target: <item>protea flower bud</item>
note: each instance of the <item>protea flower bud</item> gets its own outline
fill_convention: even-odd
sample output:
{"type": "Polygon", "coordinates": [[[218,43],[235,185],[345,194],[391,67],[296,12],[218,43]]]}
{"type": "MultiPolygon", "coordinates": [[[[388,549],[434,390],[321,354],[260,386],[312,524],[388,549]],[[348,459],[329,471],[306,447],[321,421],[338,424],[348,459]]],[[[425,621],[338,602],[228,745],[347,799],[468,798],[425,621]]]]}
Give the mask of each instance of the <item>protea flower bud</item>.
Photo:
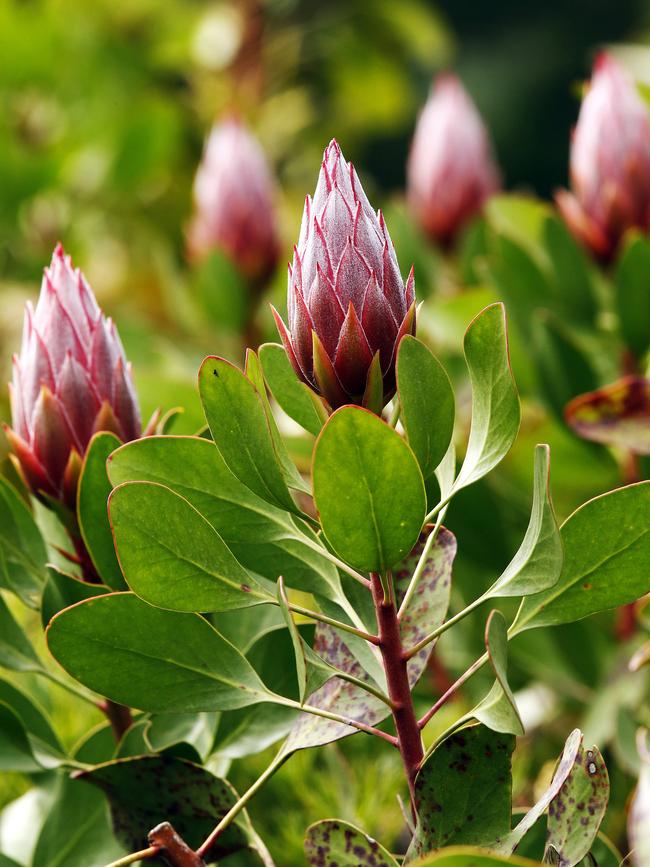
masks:
{"type": "Polygon", "coordinates": [[[190,257],[200,259],[216,249],[226,253],[245,276],[253,282],[262,281],[270,275],[276,265],[279,251],[277,220],[274,204],[275,189],[272,177],[264,154],[259,144],[237,118],[230,118],[214,126],[209,135],[194,184],[195,215],[188,232],[188,248],[190,257]]]}
{"type": "Polygon", "coordinates": [[[449,245],[463,226],[480,211],[486,199],[500,187],[499,174],[493,158],[488,135],[477,109],[458,79],[449,73],[438,77],[418,120],[407,166],[407,193],[410,207],[427,234],[442,245],[449,245]]]}
{"type": "Polygon", "coordinates": [[[54,252],[50,267],[45,270],[36,310],[27,304],[20,355],[13,359],[13,382],[10,387],[13,430],[6,427],[6,433],[27,482],[35,494],[40,492],[73,505],[78,471],[89,440],[98,430],[113,431],[123,442],[139,437],[141,432],[140,413],[128,363],[114,324],[103,315],[87,282],[79,269],[73,269],[70,259],[59,244],[54,252]]]}
{"type": "Polygon", "coordinates": [[[575,236],[599,257],[605,259],[612,256],[626,230],[634,226],[646,232],[650,227],[650,112],[637,92],[633,81],[612,57],[604,54],[597,59],[589,89],[582,103],[577,124],[573,133],[570,159],[571,193],[563,189],[556,194],[557,204],[569,228],[575,236]]]}
{"type": "Polygon", "coordinates": [[[282,340],[291,363],[299,376],[326,399],[333,409],[348,403],[368,405],[378,411],[394,394],[396,350],[401,337],[415,330],[414,280],[412,270],[405,284],[400,273],[395,252],[382,215],[371,208],[353,166],[345,161],[337,142],[333,140],[326,149],[314,197],[306,199],[300,235],[289,270],[288,293],[288,330],[277,311],[273,311],[282,340]]]}

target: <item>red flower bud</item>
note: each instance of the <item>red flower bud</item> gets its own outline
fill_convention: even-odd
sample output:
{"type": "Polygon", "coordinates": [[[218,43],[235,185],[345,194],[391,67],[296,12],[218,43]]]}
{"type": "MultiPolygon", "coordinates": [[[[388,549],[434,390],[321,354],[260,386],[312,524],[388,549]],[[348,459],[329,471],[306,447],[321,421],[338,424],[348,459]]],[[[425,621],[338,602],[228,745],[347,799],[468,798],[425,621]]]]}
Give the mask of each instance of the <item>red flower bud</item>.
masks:
{"type": "Polygon", "coordinates": [[[499,188],[499,174],[493,159],[488,135],[476,108],[459,80],[453,75],[445,74],[438,77],[417,123],[407,167],[407,190],[410,207],[427,234],[442,245],[449,245],[466,222],[480,211],[486,199],[499,188]]]}
{"type": "Polygon", "coordinates": [[[201,258],[215,250],[220,250],[227,254],[246,277],[253,281],[263,280],[268,277],[276,265],[279,251],[277,220],[274,204],[274,183],[261,147],[238,119],[231,118],[213,127],[206,144],[204,154],[194,182],[195,215],[188,232],[188,251],[193,258],[201,258]]]}
{"type": "Polygon", "coordinates": [[[650,227],[650,112],[637,92],[633,81],[612,57],[604,54],[597,59],[588,91],[582,103],[577,124],[573,133],[570,162],[572,193],[562,189],[556,193],[557,204],[569,228],[576,237],[599,257],[606,259],[614,254],[624,232],[632,226],[647,231],[650,227]]]}
{"type": "Polygon", "coordinates": [[[405,284],[401,276],[395,252],[382,215],[371,208],[353,166],[346,162],[337,143],[333,140],[326,150],[313,200],[307,196],[298,245],[294,250],[293,264],[289,266],[288,301],[288,328],[274,309],[276,322],[289,359],[299,376],[326,399],[333,409],[348,403],[385,405],[395,390],[395,354],[401,337],[415,330],[414,280],[412,270],[405,284]],[[377,385],[380,397],[376,398],[377,385]]]}
{"type": "Polygon", "coordinates": [[[79,269],[73,269],[70,259],[59,244],[54,252],[50,267],[45,269],[39,299],[35,309],[27,303],[21,351],[13,360],[13,382],[10,388],[13,429],[6,428],[6,434],[31,489],[73,503],[78,469],[90,439],[97,430],[111,430],[125,442],[139,437],[141,432],[140,414],[128,364],[115,325],[103,315],[87,282],[79,269]]]}

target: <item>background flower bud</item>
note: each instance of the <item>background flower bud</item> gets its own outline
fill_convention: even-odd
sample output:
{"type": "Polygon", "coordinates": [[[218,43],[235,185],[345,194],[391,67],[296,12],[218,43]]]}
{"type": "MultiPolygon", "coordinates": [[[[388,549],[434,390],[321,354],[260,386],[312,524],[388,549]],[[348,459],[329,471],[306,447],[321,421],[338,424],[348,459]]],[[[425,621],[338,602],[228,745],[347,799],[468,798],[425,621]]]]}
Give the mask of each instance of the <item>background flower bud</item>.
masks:
{"type": "Polygon", "coordinates": [[[10,386],[12,425],[6,433],[27,482],[35,493],[40,491],[73,505],[78,471],[89,440],[99,430],[112,431],[125,442],[141,435],[140,413],[128,363],[114,323],[103,315],[87,282],[79,269],[73,269],[70,259],[59,244],[54,252],[50,267],[45,269],[40,295],[35,309],[27,304],[20,354],[13,358],[13,381],[10,386]]]}
{"type": "Polygon", "coordinates": [[[323,396],[333,408],[349,403],[370,405],[377,379],[384,405],[394,393],[396,349],[401,337],[415,330],[414,280],[412,270],[405,284],[401,276],[394,248],[381,213],[375,213],[368,201],[353,166],[346,162],[335,140],[326,148],[314,197],[306,199],[299,241],[289,271],[288,296],[288,328],[274,309],[276,323],[291,363],[300,377],[323,396]]]}
{"type": "Polygon", "coordinates": [[[558,206],[572,233],[599,257],[607,259],[614,253],[624,232],[632,226],[647,231],[650,226],[650,112],[637,92],[633,81],[611,56],[603,54],[597,59],[589,88],[583,100],[572,139],[570,165],[572,192],[561,190],[555,195],[558,206]]]}
{"type": "Polygon", "coordinates": [[[499,188],[499,174],[493,159],[488,135],[476,108],[459,80],[453,75],[445,74],[438,77],[417,122],[407,167],[407,192],[410,208],[427,234],[443,245],[451,243],[458,232],[482,207],[485,200],[499,188]]]}
{"type": "Polygon", "coordinates": [[[194,185],[195,215],[188,231],[188,248],[191,258],[201,258],[215,250],[221,250],[229,256],[247,278],[253,281],[261,281],[268,277],[276,265],[279,251],[277,217],[274,205],[274,183],[264,154],[259,144],[238,119],[230,118],[213,127],[207,140],[202,160],[196,175],[194,185]]]}

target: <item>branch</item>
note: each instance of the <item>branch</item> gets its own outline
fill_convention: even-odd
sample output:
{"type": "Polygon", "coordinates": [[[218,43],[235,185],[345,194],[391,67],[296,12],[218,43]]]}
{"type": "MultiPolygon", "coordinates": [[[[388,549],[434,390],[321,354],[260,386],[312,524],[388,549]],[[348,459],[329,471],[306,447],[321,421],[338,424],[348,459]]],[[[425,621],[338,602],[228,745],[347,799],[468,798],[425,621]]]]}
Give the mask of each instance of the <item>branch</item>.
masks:
{"type": "Polygon", "coordinates": [[[418,729],[423,729],[431,719],[442,707],[472,675],[478,671],[488,660],[488,655],[486,652],[472,664],[449,688],[434,704],[418,722],[418,729]]]}
{"type": "MultiPolygon", "coordinates": [[[[319,612],[308,609],[288,601],[288,606],[291,611],[313,620],[319,621],[329,625],[334,628],[354,634],[372,644],[377,645],[379,641],[378,637],[367,632],[362,629],[327,616],[319,612]]],[[[279,605],[278,600],[272,600],[272,604],[279,605]]]]}
{"type": "Polygon", "coordinates": [[[468,615],[490,597],[485,593],[464,609],[442,624],[405,652],[405,658],[410,659],[431,642],[437,638],[450,628],[468,615]]]}
{"type": "Polygon", "coordinates": [[[148,848],[125,856],[105,866],[108,867],[127,867],[127,866],[141,860],[146,860],[159,854],[160,850],[157,846],[152,846],[148,848]]]}

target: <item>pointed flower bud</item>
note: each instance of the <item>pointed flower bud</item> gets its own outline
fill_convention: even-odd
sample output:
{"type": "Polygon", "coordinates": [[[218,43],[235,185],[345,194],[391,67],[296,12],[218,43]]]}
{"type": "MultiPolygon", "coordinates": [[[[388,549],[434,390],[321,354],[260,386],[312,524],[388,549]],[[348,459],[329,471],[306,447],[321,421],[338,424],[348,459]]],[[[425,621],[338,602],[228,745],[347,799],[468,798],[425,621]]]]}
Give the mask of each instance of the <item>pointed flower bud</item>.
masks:
{"type": "Polygon", "coordinates": [[[227,254],[245,276],[252,281],[261,281],[268,277],[277,263],[279,248],[277,218],[274,204],[275,190],[273,180],[264,154],[259,144],[238,119],[232,118],[214,126],[208,138],[201,163],[194,182],[195,215],[188,232],[188,249],[191,257],[199,259],[217,249],[227,254]]]}
{"type": "Polygon", "coordinates": [[[125,442],[141,435],[140,413],[128,363],[114,324],[103,315],[87,282],[79,269],[73,269],[70,259],[59,244],[54,252],[50,267],[45,269],[39,299],[35,309],[27,303],[21,351],[13,360],[13,381],[10,386],[12,426],[5,431],[30,488],[73,505],[78,471],[90,437],[99,430],[112,431],[125,442]]]}
{"type": "Polygon", "coordinates": [[[647,232],[650,228],[650,112],[637,92],[633,81],[612,57],[604,54],[597,59],[588,92],[584,98],[572,139],[570,165],[572,192],[561,190],[556,195],[557,204],[571,232],[598,257],[608,259],[614,254],[625,231],[633,226],[647,232]]]}
{"type": "Polygon", "coordinates": [[[415,329],[414,281],[412,271],[405,284],[401,276],[395,252],[382,215],[372,209],[352,165],[347,163],[334,139],[326,149],[314,197],[306,199],[299,241],[289,271],[288,294],[288,328],[274,309],[277,325],[289,359],[299,376],[326,399],[332,408],[351,403],[369,405],[378,412],[395,392],[395,351],[401,338],[415,329]]]}
{"type": "Polygon", "coordinates": [[[449,73],[438,77],[417,123],[407,167],[407,190],[409,206],[427,234],[441,245],[449,245],[463,226],[480,211],[486,199],[499,188],[499,174],[493,158],[488,135],[477,109],[458,79],[449,73]]]}

